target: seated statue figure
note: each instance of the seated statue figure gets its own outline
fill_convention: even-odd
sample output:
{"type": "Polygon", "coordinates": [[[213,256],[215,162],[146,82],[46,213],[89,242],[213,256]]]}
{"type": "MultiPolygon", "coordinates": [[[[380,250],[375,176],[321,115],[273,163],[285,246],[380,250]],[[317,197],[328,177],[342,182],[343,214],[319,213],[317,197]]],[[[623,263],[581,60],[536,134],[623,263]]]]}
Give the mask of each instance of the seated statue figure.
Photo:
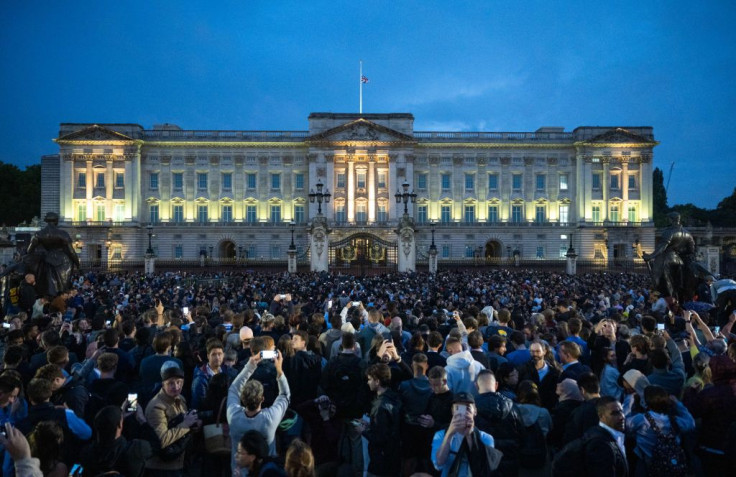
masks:
{"type": "Polygon", "coordinates": [[[25,269],[27,273],[33,273],[36,277],[36,290],[39,296],[55,296],[59,293],[70,289],[73,272],[79,269],[80,261],[72,245],[72,240],[67,232],[58,228],[59,215],[53,212],[48,212],[43,220],[48,224],[35,234],[30,243],[27,254],[24,258],[25,269]]]}

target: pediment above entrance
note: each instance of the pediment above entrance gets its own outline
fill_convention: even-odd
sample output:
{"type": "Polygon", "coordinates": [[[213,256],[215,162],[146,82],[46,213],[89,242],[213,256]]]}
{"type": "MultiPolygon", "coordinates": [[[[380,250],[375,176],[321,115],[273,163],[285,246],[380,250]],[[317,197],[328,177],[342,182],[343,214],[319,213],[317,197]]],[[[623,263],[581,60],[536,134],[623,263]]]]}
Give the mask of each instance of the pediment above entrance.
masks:
{"type": "Polygon", "coordinates": [[[586,145],[622,144],[637,144],[646,145],[654,142],[649,138],[635,133],[623,128],[614,128],[582,142],[586,145]]]}
{"type": "Polygon", "coordinates": [[[133,142],[134,139],[126,135],[100,125],[95,124],[77,131],[67,134],[56,139],[56,143],[73,142],[99,142],[103,143],[116,142],[133,142]]]}
{"type": "Polygon", "coordinates": [[[416,142],[413,137],[363,118],[360,118],[341,125],[312,136],[306,139],[306,143],[321,143],[342,144],[365,143],[372,143],[376,144],[381,143],[412,143],[416,142]]]}

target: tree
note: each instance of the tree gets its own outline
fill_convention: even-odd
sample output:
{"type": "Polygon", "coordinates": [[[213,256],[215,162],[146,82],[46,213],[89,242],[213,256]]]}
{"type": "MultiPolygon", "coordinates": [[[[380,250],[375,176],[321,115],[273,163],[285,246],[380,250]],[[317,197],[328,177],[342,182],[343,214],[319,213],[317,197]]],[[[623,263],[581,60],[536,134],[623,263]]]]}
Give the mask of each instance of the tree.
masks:
{"type": "Polygon", "coordinates": [[[3,179],[4,184],[0,189],[0,224],[15,226],[23,222],[27,222],[40,215],[41,187],[41,165],[28,166],[25,171],[21,171],[17,166],[0,162],[0,175],[3,179]]]}
{"type": "Polygon", "coordinates": [[[663,171],[656,167],[653,172],[653,218],[656,227],[664,227],[668,225],[668,221],[666,215],[670,210],[667,204],[667,192],[664,186],[664,182],[663,171]]]}

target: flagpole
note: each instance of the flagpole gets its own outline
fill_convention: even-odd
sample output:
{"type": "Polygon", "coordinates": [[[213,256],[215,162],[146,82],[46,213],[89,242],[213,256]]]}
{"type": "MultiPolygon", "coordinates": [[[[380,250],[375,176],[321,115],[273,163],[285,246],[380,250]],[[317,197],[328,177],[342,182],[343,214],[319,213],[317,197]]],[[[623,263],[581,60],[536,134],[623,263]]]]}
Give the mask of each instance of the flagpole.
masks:
{"type": "Polygon", "coordinates": [[[363,85],[362,76],[362,60],[360,60],[360,72],[359,76],[360,94],[360,99],[359,114],[363,115],[362,114],[363,95],[362,94],[363,85]]]}

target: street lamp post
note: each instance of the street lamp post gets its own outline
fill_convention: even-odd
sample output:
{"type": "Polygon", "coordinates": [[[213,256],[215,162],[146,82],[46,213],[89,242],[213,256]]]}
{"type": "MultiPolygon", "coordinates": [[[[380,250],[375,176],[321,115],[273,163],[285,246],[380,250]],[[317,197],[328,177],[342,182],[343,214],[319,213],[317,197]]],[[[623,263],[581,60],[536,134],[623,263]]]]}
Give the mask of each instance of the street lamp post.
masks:
{"type": "Polygon", "coordinates": [[[294,240],[295,223],[296,222],[292,221],[289,223],[289,227],[291,232],[291,242],[289,247],[289,251],[296,251],[296,248],[294,240]]]}
{"type": "Polygon", "coordinates": [[[436,224],[433,220],[430,224],[432,241],[429,249],[429,272],[432,274],[436,274],[437,270],[437,257],[438,253],[437,248],[435,244],[435,228],[436,224]]]}
{"type": "Polygon", "coordinates": [[[322,215],[322,203],[329,203],[331,196],[329,189],[325,189],[325,192],[322,192],[324,187],[320,179],[316,185],[317,191],[315,193],[313,189],[310,189],[309,198],[310,202],[314,204],[315,200],[318,204],[318,215],[322,215]]]}
{"type": "Polygon", "coordinates": [[[150,223],[146,226],[148,237],[148,248],[146,252],[147,255],[152,256],[154,255],[154,251],[152,247],[152,235],[153,227],[150,223]]]}
{"type": "Polygon", "coordinates": [[[433,253],[437,253],[437,248],[435,244],[435,228],[436,224],[433,220],[430,224],[431,232],[431,244],[429,249],[430,253],[435,252],[433,253]]]}
{"type": "Polygon", "coordinates": [[[297,249],[294,241],[294,237],[295,221],[290,221],[289,226],[291,233],[291,242],[287,252],[288,260],[287,264],[287,268],[289,273],[296,273],[297,269],[296,264],[296,259],[297,249]]]}
{"type": "Polygon", "coordinates": [[[155,255],[154,250],[152,246],[153,226],[149,223],[146,227],[147,232],[148,236],[148,249],[147,247],[144,263],[144,271],[146,275],[152,275],[155,271],[155,255]]]}
{"type": "Polygon", "coordinates": [[[412,192],[414,191],[409,192],[409,183],[405,180],[402,185],[403,193],[399,189],[395,195],[397,204],[400,204],[403,200],[404,206],[404,216],[408,216],[408,204],[410,200],[412,204],[416,202],[417,193],[412,192]]]}

